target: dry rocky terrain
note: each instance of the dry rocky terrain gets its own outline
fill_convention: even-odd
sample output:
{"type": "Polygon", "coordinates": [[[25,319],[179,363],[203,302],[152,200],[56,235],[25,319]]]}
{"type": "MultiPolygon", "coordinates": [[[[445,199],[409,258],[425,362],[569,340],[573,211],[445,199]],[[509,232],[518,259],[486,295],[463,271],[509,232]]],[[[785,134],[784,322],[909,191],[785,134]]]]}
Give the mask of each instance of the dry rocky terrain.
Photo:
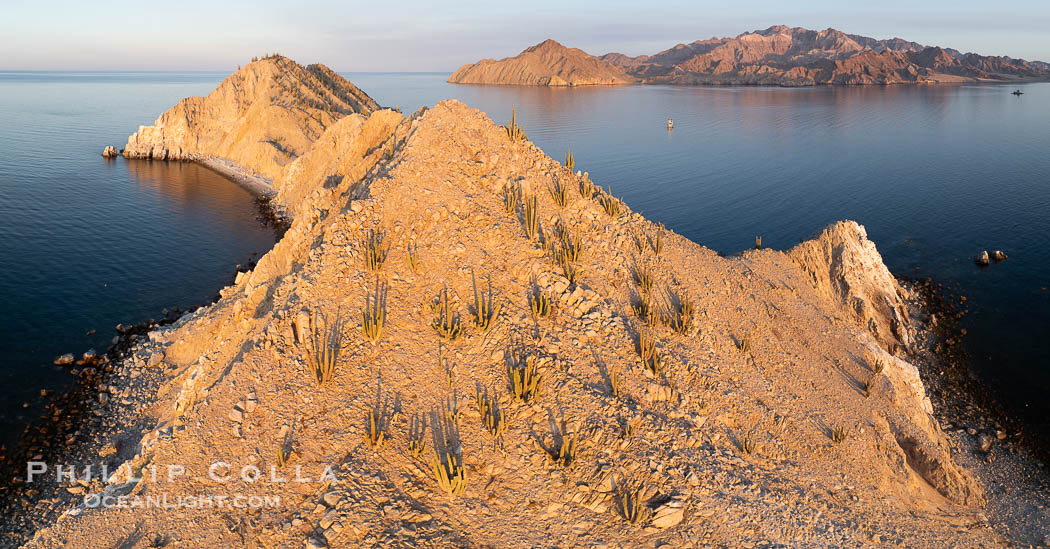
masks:
{"type": "Polygon", "coordinates": [[[928,47],[901,39],[881,40],[849,34],[833,29],[818,31],[775,25],[767,29],[725,38],[714,38],[682,44],[656,54],[633,57],[615,53],[595,57],[577,49],[570,49],[550,40],[528,49],[517,57],[497,61],[487,60],[460,68],[449,78],[449,82],[528,85],[567,85],[561,76],[572,73],[579,80],[591,83],[628,83],[700,85],[766,85],[791,86],[1018,81],[1050,78],[1050,65],[1005,57],[985,56],[937,47],[928,47]],[[596,77],[622,71],[616,82],[596,77]],[[543,55],[529,54],[535,50],[543,50],[543,55]]]}
{"type": "MultiPolygon", "coordinates": [[[[106,464],[115,476],[65,482],[57,520],[34,534],[27,547],[703,547],[821,546],[994,547],[1012,543],[984,514],[990,490],[956,459],[968,450],[942,432],[914,362],[926,333],[911,292],[893,279],[861,225],[841,221],[788,251],[758,249],[727,258],[646,219],[479,111],[450,100],[406,116],[362,100],[339,117],[291,104],[262,128],[241,117],[230,126],[249,134],[303,140],[280,157],[260,152],[257,142],[233,139],[206,117],[184,126],[180,104],[131,138],[126,150],[185,151],[228,159],[243,169],[273,177],[274,201],[293,221],[282,239],[214,303],[140,337],[102,391],[121,396],[105,436],[81,466],[106,464]],[[90,507],[91,493],[142,502],[151,498],[264,496],[280,500],[274,507],[90,507]]],[[[215,104],[237,82],[256,82],[248,113],[271,111],[277,82],[303,69],[285,58],[270,58],[246,66],[197,104],[215,104]]]]}

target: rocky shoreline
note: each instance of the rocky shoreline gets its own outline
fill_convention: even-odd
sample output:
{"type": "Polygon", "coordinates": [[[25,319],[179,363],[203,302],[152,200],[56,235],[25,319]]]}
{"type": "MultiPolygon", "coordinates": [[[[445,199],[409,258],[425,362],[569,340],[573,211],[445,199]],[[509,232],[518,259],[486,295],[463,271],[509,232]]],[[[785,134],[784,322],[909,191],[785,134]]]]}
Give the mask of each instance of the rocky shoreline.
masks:
{"type": "MultiPolygon", "coordinates": [[[[151,421],[150,408],[158,399],[157,391],[169,378],[170,370],[162,370],[163,350],[153,350],[149,333],[179,322],[182,318],[217,302],[221,297],[221,287],[206,302],[185,309],[165,308],[159,321],[152,319],[128,326],[118,325],[115,340],[102,354],[85,353],[81,359],[67,364],[76,380],[69,389],[48,395],[47,414],[31,422],[14,446],[0,456],[0,517],[0,547],[19,546],[30,539],[34,532],[53,523],[62,514],[82,503],[83,495],[104,488],[99,467],[108,464],[112,469],[135,454],[128,452],[139,443],[134,439],[151,421]],[[40,484],[30,489],[24,482],[29,461],[74,465],[78,475],[89,467],[96,468],[94,477],[63,484],[40,484]]],[[[278,242],[291,223],[273,206],[271,192],[254,197],[262,221],[276,230],[278,242]]],[[[256,177],[228,163],[220,163],[225,169],[215,170],[234,184],[240,185],[256,177]]],[[[240,275],[255,268],[253,260],[235,266],[229,280],[229,285],[240,275]]]]}
{"type": "Polygon", "coordinates": [[[1002,532],[1016,545],[1033,547],[1050,546],[1050,470],[1047,449],[1024,437],[1019,421],[1006,413],[969,369],[967,354],[960,342],[966,336],[957,323],[964,313],[961,306],[965,301],[951,294],[941,285],[928,279],[905,279],[905,283],[916,297],[913,303],[926,328],[920,334],[915,361],[934,406],[935,415],[942,428],[949,436],[965,467],[976,474],[985,486],[989,501],[981,518],[993,528],[1002,532]]]}

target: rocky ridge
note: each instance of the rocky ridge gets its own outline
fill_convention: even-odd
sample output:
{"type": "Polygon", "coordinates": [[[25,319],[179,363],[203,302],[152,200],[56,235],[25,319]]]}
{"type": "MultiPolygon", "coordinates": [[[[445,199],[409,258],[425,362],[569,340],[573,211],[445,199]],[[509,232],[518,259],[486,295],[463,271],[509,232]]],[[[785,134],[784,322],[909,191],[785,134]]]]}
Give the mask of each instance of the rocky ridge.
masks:
{"type": "MultiPolygon", "coordinates": [[[[740,34],[736,37],[714,38],[678,45],[656,54],[631,57],[617,52],[595,57],[578,50],[571,56],[555,52],[529,63],[528,79],[517,69],[525,55],[498,61],[488,60],[459,68],[448,81],[463,82],[464,76],[484,68],[484,77],[476,77],[474,83],[528,85],[544,85],[544,80],[586,64],[590,73],[622,69],[624,81],[648,84],[713,85],[763,85],[794,86],[1009,81],[1050,78],[1050,71],[1045,63],[959,52],[955,50],[925,46],[898,38],[883,40],[848,34],[831,28],[820,31],[774,25],[767,29],[740,34]]],[[[525,52],[553,42],[549,40],[525,52]]]]}
{"type": "MultiPolygon", "coordinates": [[[[274,177],[277,201],[295,219],[281,240],[215,302],[150,333],[134,348],[135,359],[117,369],[120,376],[147,368],[164,380],[135,409],[151,418],[144,430],[123,435],[122,452],[101,451],[93,463],[118,471],[107,483],[89,482],[78,491],[129,498],[257,495],[281,498],[278,508],[94,508],[72,501],[57,522],[38,532],[28,547],[157,545],[183,547],[236,545],[267,547],[629,545],[836,545],[981,546],[1003,541],[980,517],[984,489],[953,457],[954,448],[940,430],[910,354],[918,326],[906,298],[860,225],[841,222],[789,251],[757,250],[727,258],[660,227],[595,188],[586,173],[571,173],[528,141],[514,141],[482,113],[450,100],[408,116],[384,109],[334,120],[274,177]],[[333,376],[320,386],[306,363],[310,327],[327,314],[342,343],[333,376]],[[437,487],[428,453],[447,444],[464,463],[469,484],[462,495],[450,498],[437,487]],[[524,404],[509,397],[507,377],[527,355],[541,368],[543,393],[524,404]],[[507,428],[498,438],[488,433],[473,395],[482,389],[494,397],[507,428]],[[434,328],[444,288],[465,335],[444,342],[434,328]],[[581,240],[575,282],[552,256],[560,233],[581,240]],[[529,238],[522,204],[506,209],[506,192],[521,187],[524,199],[535,196],[541,230],[529,238]],[[379,301],[386,321],[378,341],[363,337],[362,308],[379,301]],[[621,518],[626,487],[640,485],[641,520],[633,526],[621,518]],[[481,292],[499,304],[488,331],[471,323],[481,292]],[[573,433],[580,446],[572,467],[562,467],[549,457],[573,433]],[[637,353],[643,333],[656,340],[661,368],[646,367],[637,353]],[[385,260],[379,272],[369,271],[367,242],[378,233],[385,260]],[[555,313],[541,319],[529,312],[528,295],[548,295],[555,313]],[[427,449],[417,457],[408,444],[424,417],[427,449]],[[386,444],[369,445],[369,417],[375,417],[386,444]],[[230,478],[217,482],[210,474],[216,462],[228,464],[230,478]],[[665,319],[650,326],[638,308],[642,303],[665,319]],[[264,472],[264,481],[250,481],[235,473],[253,467],[264,472]],[[294,477],[299,469],[311,482],[274,482],[267,476],[294,477]],[[171,481],[164,474],[172,463],[186,470],[171,481]],[[690,320],[674,327],[675,314],[690,320]],[[650,272],[652,287],[639,283],[650,272]]],[[[106,390],[121,393],[119,377],[106,390]]]]}
{"type": "Polygon", "coordinates": [[[142,126],[129,139],[121,154],[127,158],[147,158],[163,160],[205,160],[215,158],[239,167],[253,175],[272,180],[278,177],[289,163],[304,153],[326,128],[349,113],[371,114],[379,106],[366,94],[324,65],[316,64],[304,67],[282,56],[271,56],[248,64],[226,79],[207,97],[187,97],[160,116],[152,126],[142,126]]]}

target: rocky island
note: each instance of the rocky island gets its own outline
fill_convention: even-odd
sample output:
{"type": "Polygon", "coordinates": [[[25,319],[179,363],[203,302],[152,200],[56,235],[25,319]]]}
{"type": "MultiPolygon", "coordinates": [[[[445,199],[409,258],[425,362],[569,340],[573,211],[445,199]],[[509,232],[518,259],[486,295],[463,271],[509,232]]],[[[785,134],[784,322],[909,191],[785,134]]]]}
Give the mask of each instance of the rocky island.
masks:
{"type": "Polygon", "coordinates": [[[930,47],[898,38],[883,40],[848,34],[831,28],[821,31],[775,26],[766,29],[724,38],[714,38],[678,45],[656,54],[632,57],[617,53],[593,56],[577,49],[570,49],[550,40],[529,48],[519,56],[496,61],[486,60],[462,67],[450,76],[448,82],[517,85],[542,85],[621,84],[629,83],[695,85],[764,85],[787,86],[894,84],[913,83],[1008,82],[1050,78],[1050,65],[1005,57],[985,56],[937,47],[930,47]]]}
{"type": "Polygon", "coordinates": [[[291,218],[291,226],[272,250],[222,292],[219,300],[136,337],[96,390],[108,396],[95,406],[108,427],[85,443],[76,480],[41,471],[32,490],[58,486],[33,512],[49,518],[25,546],[203,547],[722,546],[991,546],[1006,540],[983,513],[992,496],[960,459],[969,451],[941,430],[917,367],[928,332],[912,291],[893,278],[861,225],[837,222],[789,251],[758,249],[727,258],[642,217],[580,172],[570,171],[515,131],[454,100],[407,115],[377,106],[368,96],[325,68],[273,56],[244,66],[207,97],[186,99],[129,138],[124,156],[220,162],[270,180],[274,202],[291,218]],[[144,504],[162,497],[169,507],[144,504]]]}

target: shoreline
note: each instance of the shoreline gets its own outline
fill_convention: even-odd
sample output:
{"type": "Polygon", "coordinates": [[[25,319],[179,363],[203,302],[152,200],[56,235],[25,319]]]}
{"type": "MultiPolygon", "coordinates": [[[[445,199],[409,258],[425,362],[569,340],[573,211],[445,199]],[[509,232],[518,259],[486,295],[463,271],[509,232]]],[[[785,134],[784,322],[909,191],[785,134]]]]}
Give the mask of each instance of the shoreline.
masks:
{"type": "Polygon", "coordinates": [[[251,193],[257,198],[265,199],[277,194],[270,179],[250,174],[245,170],[229,160],[217,157],[209,156],[193,160],[196,162],[222,175],[232,182],[240,186],[251,193]]]}
{"type": "MultiPolygon", "coordinates": [[[[241,273],[255,268],[257,258],[235,264],[231,278],[203,302],[186,308],[176,308],[159,320],[150,319],[126,327],[117,340],[94,360],[74,365],[66,372],[73,378],[68,389],[48,394],[44,415],[27,422],[25,430],[0,458],[0,515],[8,519],[0,522],[0,535],[8,538],[21,537],[19,545],[31,539],[34,531],[53,525],[64,512],[78,505],[78,498],[89,489],[79,481],[71,485],[45,484],[43,490],[23,489],[27,461],[69,464],[78,472],[101,457],[130,459],[134,454],[120,456],[132,448],[120,448],[112,440],[124,440],[127,432],[137,433],[152,406],[159,398],[157,391],[145,391],[144,398],[119,400],[119,405],[131,408],[125,411],[101,410],[115,404],[118,396],[130,390],[158,389],[172,378],[173,371],[153,369],[153,352],[143,356],[142,350],[151,344],[150,333],[175,324],[218,302],[224,289],[230,287],[241,273]],[[39,519],[43,522],[27,532],[11,521],[39,519]]],[[[273,245],[280,242],[291,221],[270,202],[275,194],[267,179],[249,174],[230,162],[215,158],[194,161],[212,170],[251,193],[262,217],[278,231],[273,245]]]]}
{"type": "Polygon", "coordinates": [[[1022,421],[1009,415],[996,400],[987,394],[980,380],[970,375],[965,349],[956,342],[963,336],[957,322],[959,313],[952,300],[953,295],[946,292],[941,284],[929,278],[918,279],[894,276],[912,295],[911,304],[922,320],[914,351],[914,363],[933,406],[934,417],[952,445],[954,457],[984,485],[987,502],[981,509],[981,520],[988,526],[1007,537],[1010,543],[1037,546],[1050,545],[1050,508],[1044,504],[1050,500],[1050,468],[1045,460],[1050,453],[1022,434],[1022,421]]]}
{"type": "Polygon", "coordinates": [[[1019,85],[1039,83],[1050,83],[1050,78],[1028,77],[1014,80],[985,80],[979,79],[955,81],[901,82],[876,82],[864,84],[845,84],[823,83],[793,85],[789,84],[754,83],[741,82],[735,83],[703,82],[695,83],[655,82],[628,82],[616,84],[541,85],[537,84],[457,82],[446,79],[444,83],[463,86],[558,89],[562,90],[612,88],[654,86],[664,86],[678,88],[730,88],[734,87],[747,88],[782,88],[791,89],[824,88],[832,89],[839,88],[849,89],[856,88],[877,88],[945,86],[996,86],[1019,85]]]}

